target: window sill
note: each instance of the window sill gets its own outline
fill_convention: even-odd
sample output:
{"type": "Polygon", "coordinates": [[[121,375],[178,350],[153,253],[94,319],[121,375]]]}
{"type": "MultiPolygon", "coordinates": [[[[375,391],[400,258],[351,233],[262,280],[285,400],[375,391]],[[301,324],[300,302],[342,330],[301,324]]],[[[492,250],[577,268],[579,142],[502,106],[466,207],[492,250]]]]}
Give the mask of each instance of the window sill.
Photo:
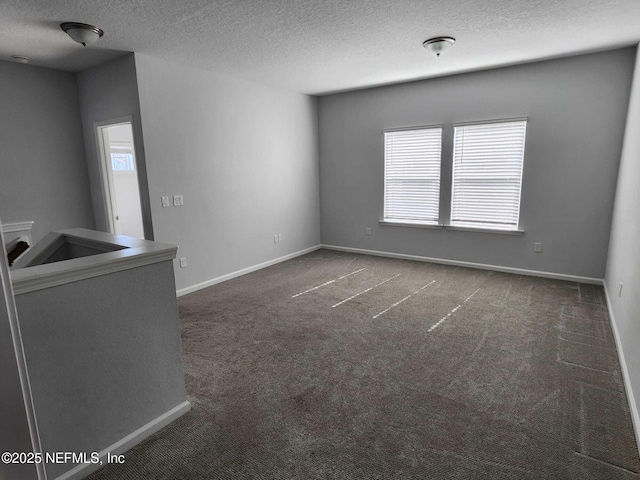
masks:
{"type": "Polygon", "coordinates": [[[522,235],[524,232],[524,230],[510,230],[494,229],[483,227],[458,226],[448,225],[444,225],[444,228],[448,230],[459,231],[468,231],[473,232],[494,234],[511,235],[522,235]]]}
{"type": "Polygon", "coordinates": [[[458,226],[439,224],[435,224],[412,222],[403,221],[379,220],[379,225],[418,228],[437,229],[441,230],[444,229],[454,231],[466,231],[480,233],[507,235],[513,235],[518,236],[524,234],[524,230],[507,230],[478,227],[464,226],[458,226]]]}
{"type": "Polygon", "coordinates": [[[380,220],[379,223],[381,225],[393,226],[408,227],[418,228],[439,229],[443,229],[444,225],[440,224],[421,223],[415,222],[400,221],[384,220],[380,220]]]}

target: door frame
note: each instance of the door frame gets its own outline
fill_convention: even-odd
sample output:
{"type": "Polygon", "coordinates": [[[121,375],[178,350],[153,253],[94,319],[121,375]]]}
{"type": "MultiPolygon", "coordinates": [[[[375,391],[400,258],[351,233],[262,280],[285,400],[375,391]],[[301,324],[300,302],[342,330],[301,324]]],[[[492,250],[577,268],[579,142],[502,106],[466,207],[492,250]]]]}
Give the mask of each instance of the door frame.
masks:
{"type": "Polygon", "coordinates": [[[135,142],[134,123],[132,115],[94,123],[94,132],[96,140],[98,153],[102,195],[104,207],[104,212],[108,229],[111,234],[119,234],[119,228],[114,220],[118,212],[113,210],[116,205],[112,171],[109,165],[110,157],[109,145],[105,143],[104,133],[106,128],[111,127],[128,124],[131,128],[132,134],[132,148],[136,165],[136,172],[138,187],[138,193],[142,216],[141,217],[142,224],[144,225],[144,215],[142,197],[142,191],[140,183],[140,172],[135,142]]]}

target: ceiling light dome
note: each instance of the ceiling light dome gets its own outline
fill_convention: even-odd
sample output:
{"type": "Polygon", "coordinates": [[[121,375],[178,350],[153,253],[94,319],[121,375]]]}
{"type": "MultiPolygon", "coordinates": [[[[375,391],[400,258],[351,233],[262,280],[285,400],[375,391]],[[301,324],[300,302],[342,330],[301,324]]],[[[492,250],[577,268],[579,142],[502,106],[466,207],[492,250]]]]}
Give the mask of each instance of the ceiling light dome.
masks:
{"type": "Polygon", "coordinates": [[[425,48],[439,57],[440,55],[451,47],[456,40],[452,37],[445,36],[443,37],[435,37],[427,40],[423,42],[423,47],[425,48]]]}
{"type": "Polygon", "coordinates": [[[29,63],[30,59],[28,57],[21,55],[12,55],[12,59],[18,63],[25,64],[29,63]]]}
{"type": "Polygon", "coordinates": [[[104,34],[103,30],[92,25],[74,22],[66,22],[61,24],[60,25],[61,29],[67,33],[73,40],[85,46],[96,42],[104,34]]]}

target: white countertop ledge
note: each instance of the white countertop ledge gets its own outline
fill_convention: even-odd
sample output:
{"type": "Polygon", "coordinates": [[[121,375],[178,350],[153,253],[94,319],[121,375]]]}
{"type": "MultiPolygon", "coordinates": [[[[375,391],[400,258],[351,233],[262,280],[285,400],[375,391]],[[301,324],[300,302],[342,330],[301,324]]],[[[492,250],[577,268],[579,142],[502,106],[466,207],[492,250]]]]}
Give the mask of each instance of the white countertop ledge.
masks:
{"type": "Polygon", "coordinates": [[[140,239],[79,228],[51,232],[20,258],[12,268],[10,273],[15,296],[18,295],[94,277],[174,259],[177,251],[177,246],[140,239]],[[99,253],[87,256],[37,265],[29,265],[50,254],[60,245],[66,242],[82,247],[104,249],[104,253],[99,253]]]}

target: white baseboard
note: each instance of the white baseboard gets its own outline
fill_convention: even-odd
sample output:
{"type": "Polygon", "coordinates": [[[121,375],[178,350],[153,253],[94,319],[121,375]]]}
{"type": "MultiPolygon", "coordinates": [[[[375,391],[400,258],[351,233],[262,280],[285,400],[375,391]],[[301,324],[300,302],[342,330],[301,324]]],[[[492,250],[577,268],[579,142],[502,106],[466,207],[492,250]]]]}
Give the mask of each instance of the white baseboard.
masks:
{"type": "Polygon", "coordinates": [[[106,460],[107,454],[115,455],[119,455],[124,453],[150,436],[174,421],[181,416],[187,413],[191,408],[190,402],[185,401],[164,414],[158,417],[119,441],[99,452],[99,456],[104,465],[99,464],[81,464],[57,478],[56,480],[78,480],[84,478],[106,464],[106,460]]]}
{"type": "Polygon", "coordinates": [[[623,348],[612,308],[609,292],[606,282],[604,282],[604,287],[608,311],[616,345],[627,397],[631,414],[634,431],[636,438],[637,447],[640,454],[640,415],[631,384],[628,368],[625,359],[623,348]]]}
{"type": "Polygon", "coordinates": [[[523,269],[510,267],[461,261],[420,256],[355,248],[322,244],[321,248],[333,250],[377,256],[435,263],[456,266],[509,273],[530,276],[541,277],[575,282],[589,284],[600,285],[604,285],[604,280],[597,278],[578,276],[557,273],[523,269]]]}
{"type": "Polygon", "coordinates": [[[320,244],[312,247],[302,250],[274,259],[236,271],[191,286],[176,291],[178,297],[191,293],[240,276],[274,265],[311,252],[320,249],[320,244]]]}

